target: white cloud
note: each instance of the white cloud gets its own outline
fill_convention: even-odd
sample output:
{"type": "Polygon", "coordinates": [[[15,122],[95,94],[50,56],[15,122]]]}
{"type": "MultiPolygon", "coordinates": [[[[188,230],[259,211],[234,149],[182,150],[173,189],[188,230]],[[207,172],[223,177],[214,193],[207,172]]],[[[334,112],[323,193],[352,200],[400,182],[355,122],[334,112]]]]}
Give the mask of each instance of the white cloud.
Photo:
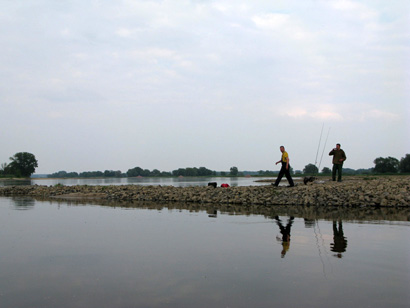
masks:
{"type": "Polygon", "coordinates": [[[261,15],[252,17],[252,19],[256,26],[264,29],[275,30],[281,29],[289,23],[290,16],[287,14],[276,14],[271,13],[269,14],[261,15]]]}
{"type": "Polygon", "coordinates": [[[378,14],[377,10],[371,8],[370,5],[367,5],[363,3],[357,1],[341,0],[337,0],[331,3],[331,4],[334,8],[338,10],[348,12],[349,14],[353,14],[357,15],[353,17],[357,17],[361,20],[366,20],[370,21],[374,20],[379,17],[379,12],[378,14]]]}
{"type": "Polygon", "coordinates": [[[308,40],[314,38],[313,34],[303,27],[298,19],[289,14],[279,13],[268,13],[270,14],[254,15],[251,19],[257,27],[263,30],[269,31],[273,34],[275,33],[289,39],[302,40],[308,40]]]}
{"type": "Polygon", "coordinates": [[[305,119],[313,119],[323,121],[342,121],[344,118],[341,113],[334,111],[334,107],[330,105],[308,105],[304,104],[304,106],[282,107],[280,109],[280,114],[288,117],[302,120],[305,119]]]}
{"type": "Polygon", "coordinates": [[[283,115],[294,118],[300,118],[304,117],[309,116],[309,114],[305,108],[299,107],[295,107],[291,108],[282,108],[281,112],[279,112],[283,115]]]}
{"type": "Polygon", "coordinates": [[[127,28],[122,27],[122,28],[117,29],[116,34],[121,37],[128,38],[132,36],[135,32],[135,30],[127,28]]]}
{"type": "Polygon", "coordinates": [[[352,11],[353,10],[357,10],[363,8],[363,5],[362,5],[356,1],[342,0],[337,0],[332,2],[332,5],[335,9],[352,11]]]}
{"type": "Polygon", "coordinates": [[[317,112],[312,112],[311,115],[313,118],[318,119],[325,121],[330,121],[339,120],[337,121],[343,120],[343,116],[339,113],[330,111],[315,111],[317,112]]]}
{"type": "Polygon", "coordinates": [[[363,115],[363,119],[379,119],[392,120],[396,120],[400,119],[400,116],[397,114],[391,112],[387,112],[382,110],[373,109],[368,112],[364,114],[363,115]]]}

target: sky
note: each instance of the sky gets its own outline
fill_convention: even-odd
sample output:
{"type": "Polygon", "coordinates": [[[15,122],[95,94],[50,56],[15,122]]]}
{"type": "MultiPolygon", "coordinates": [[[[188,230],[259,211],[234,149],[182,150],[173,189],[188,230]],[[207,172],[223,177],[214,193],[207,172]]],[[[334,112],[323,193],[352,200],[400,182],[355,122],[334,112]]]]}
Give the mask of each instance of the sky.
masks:
{"type": "Polygon", "coordinates": [[[284,145],[294,170],[302,170],[309,162],[322,167],[332,167],[328,152],[339,142],[347,157],[344,167],[354,169],[374,167],[374,158],[391,156],[400,159],[410,152],[410,1],[362,0],[289,0],[285,1],[199,0],[69,0],[65,1],[43,0],[29,1],[0,0],[0,142],[0,163],[10,163],[9,157],[20,151],[34,154],[38,162],[37,174],[51,173],[63,170],[70,172],[117,170],[124,172],[137,166],[144,169],[166,171],[189,167],[204,167],[221,172],[235,166],[241,171],[279,170],[280,146],[284,145]]]}

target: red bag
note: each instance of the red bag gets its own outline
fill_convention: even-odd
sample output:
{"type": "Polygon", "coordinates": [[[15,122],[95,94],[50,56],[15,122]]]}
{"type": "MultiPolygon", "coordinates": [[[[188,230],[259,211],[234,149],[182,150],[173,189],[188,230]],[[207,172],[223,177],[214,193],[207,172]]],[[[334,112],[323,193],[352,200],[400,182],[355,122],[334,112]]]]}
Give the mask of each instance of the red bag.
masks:
{"type": "Polygon", "coordinates": [[[221,184],[221,187],[230,187],[229,184],[223,183],[225,184],[221,184]]]}

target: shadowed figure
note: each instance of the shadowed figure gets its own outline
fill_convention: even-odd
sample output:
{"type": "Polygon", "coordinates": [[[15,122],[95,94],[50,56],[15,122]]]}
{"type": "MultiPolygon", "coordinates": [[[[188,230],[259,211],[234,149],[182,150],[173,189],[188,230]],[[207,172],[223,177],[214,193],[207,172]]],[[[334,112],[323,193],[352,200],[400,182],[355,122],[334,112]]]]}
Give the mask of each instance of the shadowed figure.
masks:
{"type": "Polygon", "coordinates": [[[283,259],[289,249],[290,245],[290,236],[291,228],[294,218],[293,216],[290,217],[286,226],[286,227],[283,226],[281,221],[278,216],[275,216],[275,218],[276,222],[280,229],[281,235],[282,233],[282,246],[283,248],[281,254],[281,256],[283,259]]]}
{"type": "Polygon", "coordinates": [[[330,244],[330,248],[332,252],[336,252],[335,257],[342,258],[342,253],[346,251],[347,245],[347,240],[344,236],[342,222],[340,219],[337,226],[337,221],[333,221],[333,241],[335,242],[330,244]]]}

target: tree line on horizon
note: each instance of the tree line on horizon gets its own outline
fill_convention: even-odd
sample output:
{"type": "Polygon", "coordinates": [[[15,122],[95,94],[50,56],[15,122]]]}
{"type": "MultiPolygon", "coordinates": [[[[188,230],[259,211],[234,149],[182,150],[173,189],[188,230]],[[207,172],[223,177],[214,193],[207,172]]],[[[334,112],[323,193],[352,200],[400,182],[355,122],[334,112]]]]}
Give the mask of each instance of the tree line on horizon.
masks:
{"type": "MultiPolygon", "coordinates": [[[[100,171],[89,171],[80,173],[61,171],[48,175],[48,177],[58,178],[71,177],[162,177],[195,176],[276,176],[280,171],[267,170],[251,171],[239,171],[237,167],[233,166],[229,171],[215,171],[202,167],[197,168],[195,167],[181,168],[168,172],[156,169],[152,170],[137,167],[130,169],[124,174],[120,171],[106,170],[104,172],[100,171]]],[[[385,158],[379,157],[374,160],[375,166],[374,168],[362,169],[357,169],[343,168],[344,174],[349,175],[369,174],[382,173],[389,173],[393,174],[398,173],[410,173],[410,154],[406,154],[400,161],[398,159],[390,157],[385,158]]],[[[307,164],[303,170],[298,170],[294,171],[291,167],[291,174],[296,176],[301,175],[329,175],[333,172],[330,168],[324,167],[320,172],[316,165],[312,164],[307,164]]]]}
{"type": "MultiPolygon", "coordinates": [[[[229,171],[215,171],[202,167],[196,167],[180,168],[169,172],[156,169],[152,170],[135,167],[124,173],[119,170],[91,171],[87,171],[79,173],[75,172],[59,171],[46,176],[50,178],[70,178],[81,177],[85,178],[98,177],[162,177],[195,176],[276,176],[280,171],[265,170],[253,171],[239,171],[237,167],[233,166],[229,171]]],[[[387,174],[410,173],[410,154],[406,154],[401,160],[391,157],[379,157],[374,160],[375,167],[367,169],[357,169],[343,168],[343,172],[348,175],[363,174],[387,174]]],[[[10,157],[11,163],[2,163],[0,167],[0,177],[30,177],[38,166],[38,162],[33,154],[26,152],[20,152],[10,157]]],[[[290,170],[292,175],[326,175],[331,174],[331,168],[325,167],[319,172],[318,167],[313,164],[307,164],[303,170],[290,170]]]]}

